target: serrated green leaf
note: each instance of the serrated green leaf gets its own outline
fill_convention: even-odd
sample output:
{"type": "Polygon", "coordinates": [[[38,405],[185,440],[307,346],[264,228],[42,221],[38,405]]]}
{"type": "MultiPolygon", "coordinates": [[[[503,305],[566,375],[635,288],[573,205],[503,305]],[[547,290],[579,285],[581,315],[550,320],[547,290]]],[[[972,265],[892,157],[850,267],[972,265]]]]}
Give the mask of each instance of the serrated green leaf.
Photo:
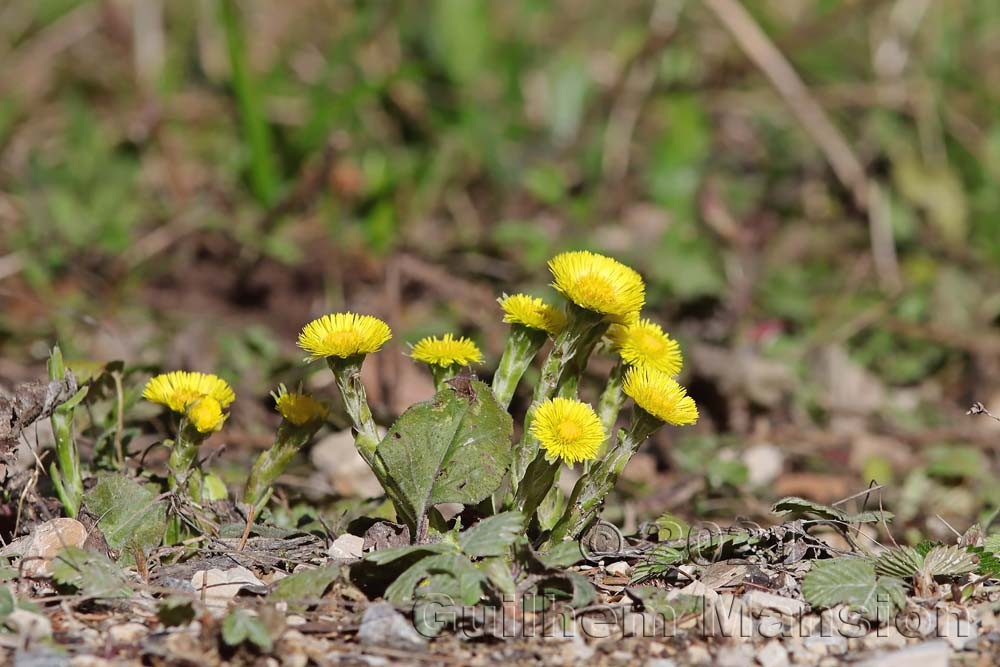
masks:
{"type": "Polygon", "coordinates": [[[843,521],[847,515],[845,512],[834,507],[817,503],[798,497],[785,497],[776,502],[771,509],[771,513],[781,516],[787,515],[813,517],[825,519],[843,521]]]}
{"type": "Polygon", "coordinates": [[[906,547],[887,549],[876,558],[875,565],[876,574],[895,577],[902,579],[912,578],[923,566],[924,559],[913,547],[906,547]]]}
{"type": "Polygon", "coordinates": [[[304,600],[315,600],[321,597],[332,583],[342,573],[339,565],[333,564],[323,567],[294,573],[277,582],[268,596],[270,599],[287,601],[289,609],[293,611],[302,611],[311,606],[304,600]]]}
{"type": "Polygon", "coordinates": [[[992,533],[985,538],[983,546],[986,551],[996,554],[1000,552],[1000,533],[992,533]]]}
{"type": "Polygon", "coordinates": [[[994,578],[1000,578],[1000,558],[997,554],[986,551],[984,547],[970,546],[966,548],[978,558],[976,573],[994,578]]]}
{"type": "Polygon", "coordinates": [[[489,387],[480,381],[458,378],[436,394],[432,401],[416,404],[403,413],[377,447],[376,455],[388,473],[398,484],[401,495],[413,517],[422,517],[429,506],[447,502],[474,504],[484,499],[498,488],[510,464],[513,430],[511,417],[496,401],[489,387]]]}
{"type": "Polygon", "coordinates": [[[929,551],[924,558],[923,571],[930,576],[958,576],[976,571],[976,560],[974,555],[965,548],[955,545],[950,546],[938,546],[929,551]]]}
{"type": "Polygon", "coordinates": [[[516,584],[508,562],[504,557],[492,557],[476,563],[476,567],[486,575],[497,590],[504,595],[514,595],[516,591],[516,584]]]}
{"type": "Polygon", "coordinates": [[[419,545],[411,545],[379,550],[366,555],[363,560],[381,565],[387,564],[406,557],[416,554],[423,554],[427,556],[455,551],[455,546],[449,543],[440,542],[436,543],[419,545]]]}
{"type": "Polygon", "coordinates": [[[459,595],[464,598],[469,592],[474,582],[481,584],[487,581],[486,575],[477,569],[467,557],[453,553],[445,553],[422,559],[403,572],[386,590],[384,595],[385,599],[394,604],[401,605],[412,601],[416,596],[417,588],[433,575],[443,574],[452,577],[458,586],[459,595]]]}
{"type": "Polygon", "coordinates": [[[515,540],[523,534],[524,526],[524,517],[519,511],[509,511],[485,518],[472,527],[459,534],[459,546],[464,553],[471,557],[481,557],[500,556],[506,554],[515,540]]]}
{"type": "Polygon", "coordinates": [[[129,596],[131,591],[127,584],[127,575],[120,567],[102,554],[71,546],[62,549],[54,560],[52,566],[52,576],[57,583],[74,588],[85,596],[112,598],[129,596]]]}
{"type": "Polygon", "coordinates": [[[258,646],[263,652],[269,652],[272,648],[273,642],[266,628],[260,620],[241,609],[234,609],[226,617],[222,625],[222,639],[228,646],[237,646],[246,641],[258,646]]]}
{"type": "Polygon", "coordinates": [[[815,561],[802,583],[802,594],[812,607],[826,608],[841,604],[846,604],[861,611],[870,618],[887,621],[893,612],[905,606],[905,590],[901,580],[890,577],[877,577],[874,566],[871,562],[860,558],[846,557],[827,560],[815,561]]]}
{"type": "Polygon", "coordinates": [[[565,541],[557,544],[547,551],[536,556],[547,569],[562,569],[576,564],[584,559],[583,553],[579,541],[565,541]]]}
{"type": "Polygon", "coordinates": [[[676,570],[676,563],[684,561],[687,557],[687,550],[666,545],[658,545],[648,555],[645,560],[634,568],[630,582],[633,584],[664,576],[676,570]]]}
{"type": "Polygon", "coordinates": [[[704,596],[677,594],[670,590],[656,586],[638,586],[626,589],[626,593],[633,599],[638,601],[647,609],[659,614],[668,622],[675,621],[692,614],[700,613],[704,606],[704,596]]]}
{"type": "Polygon", "coordinates": [[[84,501],[89,510],[98,517],[99,525],[109,546],[117,550],[123,550],[127,545],[136,544],[145,552],[160,545],[166,526],[166,506],[164,502],[157,500],[157,494],[124,475],[102,475],[93,489],[84,495],[84,501]]]}

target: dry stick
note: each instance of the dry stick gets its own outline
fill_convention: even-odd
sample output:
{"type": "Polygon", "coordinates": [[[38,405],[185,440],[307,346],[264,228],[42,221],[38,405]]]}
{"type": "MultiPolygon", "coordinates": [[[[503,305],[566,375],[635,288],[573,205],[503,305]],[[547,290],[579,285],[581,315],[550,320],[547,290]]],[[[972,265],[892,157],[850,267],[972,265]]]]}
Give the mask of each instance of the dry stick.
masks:
{"type": "MultiPolygon", "coordinates": [[[[806,132],[819,147],[839,180],[850,193],[857,208],[869,213],[870,232],[876,271],[883,287],[891,290],[900,283],[898,268],[895,262],[895,249],[888,253],[885,248],[886,236],[884,226],[884,216],[872,214],[869,204],[871,189],[864,167],[840,131],[832,122],[792,66],[738,0],[704,0],[705,4],[724,26],[748,58],[762,71],[806,132]]],[[[890,234],[887,241],[893,241],[890,234]]]]}

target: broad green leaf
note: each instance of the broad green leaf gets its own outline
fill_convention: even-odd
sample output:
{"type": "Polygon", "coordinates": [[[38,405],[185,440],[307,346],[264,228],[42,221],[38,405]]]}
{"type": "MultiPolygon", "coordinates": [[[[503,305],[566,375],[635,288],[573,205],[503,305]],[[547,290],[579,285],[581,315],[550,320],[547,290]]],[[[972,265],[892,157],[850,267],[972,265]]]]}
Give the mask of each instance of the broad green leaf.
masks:
{"type": "Polygon", "coordinates": [[[832,520],[844,520],[846,513],[836,508],[806,500],[798,497],[786,497],[776,502],[771,508],[771,512],[780,516],[788,515],[799,516],[809,516],[832,520]]]}
{"type": "Polygon", "coordinates": [[[127,584],[127,575],[120,567],[102,554],[70,546],[61,550],[52,564],[52,575],[54,580],[60,584],[73,587],[85,596],[100,597],[127,597],[132,593],[127,584]]]}
{"type": "Polygon", "coordinates": [[[878,556],[875,562],[875,570],[877,574],[895,577],[902,579],[910,578],[919,572],[925,560],[913,547],[900,547],[886,550],[878,556]]]}
{"type": "Polygon", "coordinates": [[[958,576],[972,572],[976,570],[976,560],[974,555],[965,548],[955,545],[949,546],[939,546],[930,550],[924,558],[923,569],[928,576],[958,576]]]}
{"type": "Polygon", "coordinates": [[[677,594],[670,590],[657,586],[639,586],[625,589],[628,596],[642,603],[643,607],[660,615],[668,622],[675,621],[692,614],[700,613],[704,606],[704,597],[696,595],[677,594]]]}
{"type": "Polygon", "coordinates": [[[447,553],[422,559],[403,572],[386,590],[384,597],[392,603],[399,605],[411,602],[416,595],[416,589],[433,575],[447,575],[455,579],[458,586],[459,596],[465,599],[472,596],[472,591],[476,589],[475,600],[466,603],[471,604],[478,600],[482,584],[487,580],[486,575],[477,569],[468,558],[459,554],[447,553]]]}
{"type": "Polygon", "coordinates": [[[174,596],[161,600],[157,608],[157,619],[166,627],[177,627],[186,625],[195,619],[197,614],[191,599],[189,598],[174,596]]]}
{"type": "Polygon", "coordinates": [[[335,564],[319,568],[297,572],[286,577],[277,582],[268,597],[271,599],[288,601],[289,609],[296,610],[305,610],[309,605],[303,600],[315,600],[321,597],[329,586],[339,575],[341,570],[339,565],[335,564]]]}
{"type": "Polygon", "coordinates": [[[473,504],[482,500],[498,488],[511,460],[512,418],[497,403],[489,387],[480,381],[458,378],[436,394],[432,401],[416,404],[403,413],[378,446],[376,454],[391,478],[395,481],[412,517],[419,519],[431,505],[449,502],[473,504]]]}
{"type": "Polygon", "coordinates": [[[513,596],[516,591],[516,584],[508,562],[505,558],[499,557],[492,557],[476,563],[476,567],[486,575],[490,581],[502,594],[513,596]]]}
{"type": "Polygon", "coordinates": [[[228,646],[237,646],[245,641],[249,641],[257,646],[264,652],[269,652],[273,645],[271,637],[263,623],[256,617],[252,616],[242,609],[234,609],[226,617],[222,625],[222,639],[228,646]]]}
{"type": "Polygon", "coordinates": [[[84,496],[84,501],[89,510],[98,517],[98,524],[111,548],[121,550],[131,544],[136,544],[145,551],[159,546],[166,527],[166,506],[153,491],[122,475],[105,475],[100,477],[96,486],[84,496]]]}
{"type": "Polygon", "coordinates": [[[825,608],[841,604],[846,604],[861,611],[867,616],[883,621],[887,620],[893,611],[905,606],[905,590],[901,580],[890,577],[877,577],[874,564],[861,558],[846,557],[813,562],[812,568],[802,581],[802,594],[812,607],[825,608]]]}
{"type": "Polygon", "coordinates": [[[579,541],[564,541],[555,545],[548,551],[537,555],[540,561],[549,569],[562,569],[573,565],[585,559],[579,541]]]}
{"type": "Polygon", "coordinates": [[[0,586],[0,619],[14,611],[16,606],[16,602],[12,592],[7,586],[0,586]]]}
{"type": "Polygon", "coordinates": [[[983,546],[986,551],[996,554],[996,553],[1000,553],[1000,533],[992,533],[985,538],[983,546]]]}
{"type": "Polygon", "coordinates": [[[686,538],[690,531],[690,526],[686,521],[668,511],[656,519],[655,523],[657,530],[657,539],[660,541],[666,541],[686,538]]]}
{"type": "Polygon", "coordinates": [[[459,545],[463,552],[469,557],[481,557],[500,556],[507,553],[510,546],[524,532],[524,516],[518,511],[509,511],[486,518],[480,521],[474,526],[462,532],[459,536],[459,545]]]}
{"type": "Polygon", "coordinates": [[[379,550],[366,555],[364,560],[380,565],[390,563],[414,554],[423,554],[427,556],[443,553],[454,552],[454,548],[451,544],[440,542],[431,544],[417,545],[411,545],[379,550]]]}

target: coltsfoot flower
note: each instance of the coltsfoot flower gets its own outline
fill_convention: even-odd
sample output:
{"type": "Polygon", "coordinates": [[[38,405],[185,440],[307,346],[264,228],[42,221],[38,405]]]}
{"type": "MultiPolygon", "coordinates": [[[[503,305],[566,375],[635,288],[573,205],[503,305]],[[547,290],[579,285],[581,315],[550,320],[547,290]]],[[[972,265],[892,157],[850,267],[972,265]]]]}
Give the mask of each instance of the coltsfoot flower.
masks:
{"type": "Polygon", "coordinates": [[[518,324],[534,329],[544,331],[553,336],[557,335],[566,325],[566,317],[562,310],[545,302],[540,298],[522,294],[506,295],[498,300],[504,312],[503,322],[518,324]]]}
{"type": "Polygon", "coordinates": [[[298,338],[298,346],[310,354],[312,360],[332,357],[345,358],[358,355],[365,355],[378,351],[392,336],[389,326],[381,320],[373,316],[350,313],[337,313],[323,316],[307,324],[302,330],[298,338]]]}
{"type": "Polygon", "coordinates": [[[285,386],[281,385],[277,393],[272,393],[277,410],[286,421],[296,426],[300,426],[325,420],[329,412],[328,408],[321,402],[309,395],[300,393],[288,392],[285,386]]]}
{"type": "Polygon", "coordinates": [[[687,394],[685,389],[666,373],[649,367],[633,366],[626,371],[623,386],[624,393],[633,399],[638,407],[661,421],[675,425],[687,425],[695,423],[699,416],[696,404],[687,394]]]}
{"type": "Polygon", "coordinates": [[[192,404],[187,411],[187,416],[192,425],[201,433],[206,434],[220,430],[228,416],[223,412],[221,403],[212,396],[204,396],[192,404]]]}
{"type": "Polygon", "coordinates": [[[573,399],[558,397],[544,401],[537,407],[531,427],[531,433],[538,440],[548,459],[560,458],[568,464],[594,459],[606,435],[599,418],[590,405],[573,399]]]}
{"type": "Polygon", "coordinates": [[[548,266],[554,278],[553,287],[571,301],[582,308],[606,315],[615,320],[624,321],[642,308],[645,298],[645,287],[641,277],[635,270],[609,257],[586,251],[564,252],[550,260],[548,266]]]}
{"type": "Polygon", "coordinates": [[[235,393],[227,382],[215,375],[196,372],[175,371],[158,375],[150,379],[145,388],[142,395],[146,400],[167,406],[171,410],[178,413],[184,413],[186,409],[200,399],[207,396],[213,398],[218,404],[220,409],[227,407],[235,400],[235,393]]]}
{"type": "Polygon", "coordinates": [[[466,337],[455,338],[452,334],[446,334],[442,337],[426,337],[417,342],[412,348],[410,356],[414,359],[433,366],[448,367],[456,365],[464,366],[474,363],[481,363],[483,359],[482,353],[473,341],[466,337]]]}
{"type": "Polygon", "coordinates": [[[614,325],[608,330],[608,335],[612,342],[612,346],[619,354],[627,365],[649,367],[675,377],[682,369],[683,359],[678,342],[668,336],[658,324],[649,319],[639,319],[632,324],[614,325]]]}

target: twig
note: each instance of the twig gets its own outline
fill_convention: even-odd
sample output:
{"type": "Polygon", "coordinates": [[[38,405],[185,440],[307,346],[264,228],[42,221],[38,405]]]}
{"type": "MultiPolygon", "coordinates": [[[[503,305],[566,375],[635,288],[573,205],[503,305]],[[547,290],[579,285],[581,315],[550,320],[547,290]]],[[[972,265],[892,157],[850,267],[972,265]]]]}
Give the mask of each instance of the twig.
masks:
{"type": "Polygon", "coordinates": [[[738,0],[704,0],[706,6],[711,10],[730,33],[741,49],[766,76],[810,137],[816,142],[838,178],[851,194],[856,205],[864,211],[868,208],[868,186],[864,168],[846,140],[814,98],[795,70],[738,0]]]}
{"type": "Polygon", "coordinates": [[[1000,422],[1000,418],[994,415],[985,407],[983,403],[979,402],[975,402],[966,413],[968,415],[975,415],[984,414],[996,421],[1000,422]]]}

